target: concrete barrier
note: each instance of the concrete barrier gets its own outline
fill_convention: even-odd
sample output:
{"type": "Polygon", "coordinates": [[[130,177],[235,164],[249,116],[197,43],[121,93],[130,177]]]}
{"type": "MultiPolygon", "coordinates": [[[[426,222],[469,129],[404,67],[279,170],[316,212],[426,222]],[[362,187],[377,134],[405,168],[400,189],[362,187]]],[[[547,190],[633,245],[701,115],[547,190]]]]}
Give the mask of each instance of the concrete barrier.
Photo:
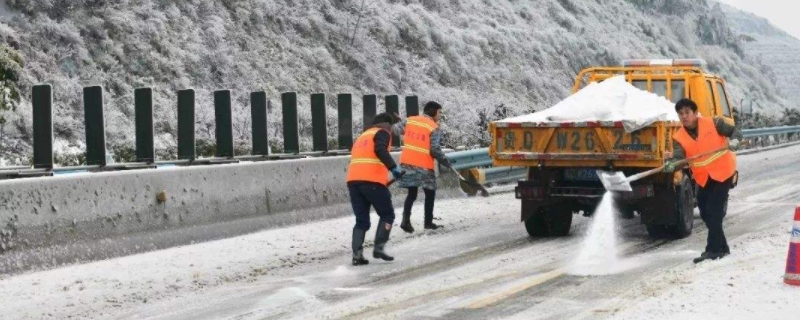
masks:
{"type": "MultiPolygon", "coordinates": [[[[351,213],[345,179],[349,156],[295,160],[113,172],[75,174],[53,177],[0,181],[0,273],[13,273],[29,269],[48,268],[60,264],[102,259],[173,246],[228,237],[270,228],[342,216],[351,213]]],[[[439,180],[442,197],[462,195],[456,178],[444,174],[439,180]]],[[[392,187],[396,207],[401,205],[405,192],[392,187]]]]}

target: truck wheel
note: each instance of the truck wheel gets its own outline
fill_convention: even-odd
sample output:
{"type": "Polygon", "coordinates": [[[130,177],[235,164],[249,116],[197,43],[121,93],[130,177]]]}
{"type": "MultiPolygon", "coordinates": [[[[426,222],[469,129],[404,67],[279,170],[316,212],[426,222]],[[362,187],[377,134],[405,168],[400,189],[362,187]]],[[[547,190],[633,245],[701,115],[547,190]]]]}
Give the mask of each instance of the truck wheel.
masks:
{"type": "Polygon", "coordinates": [[[525,226],[529,235],[533,237],[556,237],[568,235],[571,227],[572,217],[572,213],[571,211],[550,207],[548,208],[541,208],[533,215],[525,221],[525,226]]]}
{"type": "Polygon", "coordinates": [[[690,236],[692,233],[694,218],[694,195],[692,190],[693,188],[691,181],[686,177],[684,177],[679,188],[678,187],[675,207],[676,205],[677,219],[676,224],[670,227],[670,234],[673,238],[680,239],[690,236]]]}
{"type": "Polygon", "coordinates": [[[620,215],[619,217],[625,219],[633,219],[635,215],[634,212],[636,211],[634,207],[628,204],[621,204],[621,203],[616,205],[620,215]]]}
{"type": "Polygon", "coordinates": [[[559,237],[568,235],[571,227],[572,218],[573,214],[571,210],[568,210],[552,208],[548,211],[546,217],[547,226],[550,236],[559,237]]]}
{"type": "Polygon", "coordinates": [[[663,225],[657,224],[649,224],[645,226],[649,236],[654,239],[662,239],[666,237],[668,233],[667,227],[663,225]]]}
{"type": "Polygon", "coordinates": [[[525,222],[525,226],[526,230],[531,237],[548,237],[548,232],[547,228],[545,224],[544,213],[544,208],[540,208],[537,212],[529,217],[525,222]]]}

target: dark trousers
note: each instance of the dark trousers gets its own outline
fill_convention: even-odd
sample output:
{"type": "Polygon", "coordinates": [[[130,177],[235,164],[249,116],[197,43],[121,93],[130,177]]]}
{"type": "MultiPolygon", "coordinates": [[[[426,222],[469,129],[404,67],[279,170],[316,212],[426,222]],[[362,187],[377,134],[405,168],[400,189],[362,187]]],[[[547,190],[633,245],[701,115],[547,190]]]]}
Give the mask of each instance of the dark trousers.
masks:
{"type": "Polygon", "coordinates": [[[370,207],[374,207],[381,221],[386,223],[393,224],[395,216],[393,205],[391,201],[391,193],[387,187],[377,183],[365,182],[357,182],[348,184],[351,203],[356,220],[355,228],[366,231],[370,229],[370,207]]]}
{"type": "Polygon", "coordinates": [[[731,253],[723,230],[723,220],[726,214],[728,198],[732,182],[731,179],[721,182],[709,179],[705,187],[700,187],[698,193],[697,197],[700,214],[708,229],[708,234],[706,252],[713,253],[731,253]]]}
{"type": "MultiPolygon", "coordinates": [[[[436,191],[422,188],[423,189],[425,196],[424,209],[425,219],[425,223],[428,224],[432,222],[433,218],[433,213],[436,191]]],[[[415,201],[416,201],[418,193],[418,187],[409,187],[408,190],[408,194],[404,204],[404,214],[410,215],[411,210],[415,201]]]]}

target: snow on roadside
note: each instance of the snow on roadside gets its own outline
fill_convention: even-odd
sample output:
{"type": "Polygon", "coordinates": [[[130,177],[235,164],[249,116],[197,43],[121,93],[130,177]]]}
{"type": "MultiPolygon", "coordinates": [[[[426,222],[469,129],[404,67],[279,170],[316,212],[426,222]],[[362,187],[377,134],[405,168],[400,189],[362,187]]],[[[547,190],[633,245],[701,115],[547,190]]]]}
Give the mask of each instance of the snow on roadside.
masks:
{"type": "MultiPolygon", "coordinates": [[[[341,259],[343,264],[348,262],[353,221],[352,216],[269,230],[247,235],[95,262],[14,276],[0,275],[0,300],[2,304],[2,316],[17,319],[64,319],[69,316],[83,318],[114,318],[114,314],[159,301],[232,283],[256,281],[301,266],[321,263],[330,259],[341,259]]],[[[508,220],[508,207],[517,201],[508,193],[486,198],[479,198],[444,200],[437,202],[437,214],[444,220],[445,229],[437,231],[431,235],[471,228],[491,221],[508,220]]],[[[393,232],[388,249],[411,236],[402,232],[393,232]]],[[[423,205],[416,205],[412,218],[413,223],[421,227],[423,205]]],[[[365,245],[371,245],[374,232],[373,226],[365,245]]],[[[374,225],[378,217],[373,213],[371,217],[374,225]]]]}
{"type": "Polygon", "coordinates": [[[783,220],[780,228],[751,234],[731,240],[733,254],[721,260],[704,262],[697,265],[688,263],[657,276],[645,282],[629,296],[646,297],[638,303],[626,303],[632,307],[622,309],[610,318],[617,319],[797,319],[800,314],[800,287],[794,287],[783,284],[783,279],[790,237],[791,216],[787,214],[787,219],[783,220]]]}

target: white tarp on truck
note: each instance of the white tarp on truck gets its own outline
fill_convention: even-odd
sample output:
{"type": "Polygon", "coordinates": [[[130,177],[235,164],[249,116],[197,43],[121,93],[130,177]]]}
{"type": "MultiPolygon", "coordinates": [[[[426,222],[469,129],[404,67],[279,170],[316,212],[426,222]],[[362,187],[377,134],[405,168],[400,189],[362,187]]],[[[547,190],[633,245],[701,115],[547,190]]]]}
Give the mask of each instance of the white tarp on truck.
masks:
{"type": "Polygon", "coordinates": [[[649,125],[657,121],[680,121],[674,109],[674,103],[659,95],[638,89],[627,82],[622,74],[598,83],[594,82],[553,106],[547,109],[535,113],[496,121],[502,123],[552,123],[598,121],[622,121],[626,132],[633,132],[649,125]]]}

